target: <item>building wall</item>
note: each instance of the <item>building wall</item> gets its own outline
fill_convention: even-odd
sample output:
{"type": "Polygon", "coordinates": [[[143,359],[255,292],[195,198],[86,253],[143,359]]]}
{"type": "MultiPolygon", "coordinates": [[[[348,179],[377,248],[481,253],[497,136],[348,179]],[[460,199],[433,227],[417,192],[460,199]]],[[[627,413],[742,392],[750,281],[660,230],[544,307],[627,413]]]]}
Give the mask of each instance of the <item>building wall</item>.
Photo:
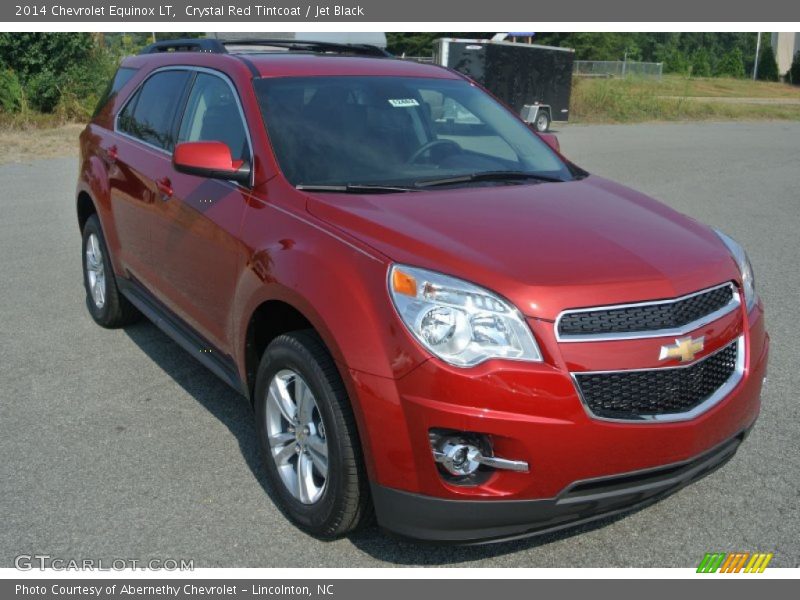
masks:
{"type": "Polygon", "coordinates": [[[800,51],[800,32],[775,32],[771,34],[771,44],[776,57],[779,72],[782,76],[788,71],[791,66],[793,58],[796,52],[800,51]]]}

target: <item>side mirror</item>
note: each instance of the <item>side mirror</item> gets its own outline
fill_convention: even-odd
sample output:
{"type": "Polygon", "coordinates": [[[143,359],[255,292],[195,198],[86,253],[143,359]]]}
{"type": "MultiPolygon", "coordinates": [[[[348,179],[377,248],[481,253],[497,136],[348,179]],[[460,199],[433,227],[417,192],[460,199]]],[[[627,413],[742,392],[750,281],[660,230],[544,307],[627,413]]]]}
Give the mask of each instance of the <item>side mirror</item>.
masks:
{"type": "Polygon", "coordinates": [[[560,154],[560,144],[556,135],[551,133],[538,133],[539,137],[552,149],[560,154]]]}
{"type": "Polygon", "coordinates": [[[216,141],[180,142],[175,148],[173,155],[173,165],[177,171],[198,176],[218,179],[231,180],[245,185],[250,182],[251,167],[247,162],[240,160],[233,160],[230,149],[225,143],[216,141]]]}

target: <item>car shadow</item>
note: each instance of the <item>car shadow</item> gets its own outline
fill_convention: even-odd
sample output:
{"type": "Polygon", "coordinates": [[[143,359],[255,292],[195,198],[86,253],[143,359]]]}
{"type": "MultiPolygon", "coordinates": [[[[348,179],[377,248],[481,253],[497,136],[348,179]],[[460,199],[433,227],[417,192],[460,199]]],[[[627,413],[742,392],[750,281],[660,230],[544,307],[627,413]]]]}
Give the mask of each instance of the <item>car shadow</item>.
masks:
{"type": "MultiPolygon", "coordinates": [[[[253,422],[252,410],[247,400],[215,376],[148,320],[144,320],[124,330],[129,339],[202,406],[228,428],[237,441],[242,455],[253,476],[278,509],[282,511],[268,483],[253,422]]],[[[558,532],[512,541],[470,546],[447,544],[420,543],[392,536],[373,523],[348,536],[348,540],[357,548],[374,559],[400,565],[423,566],[447,565],[495,557],[550,544],[561,540],[607,526],[631,513],[624,513],[610,518],[558,532]]]]}
{"type": "Polygon", "coordinates": [[[124,328],[126,335],[172,379],[177,383],[202,406],[228,428],[238,442],[242,456],[257,481],[274,502],[260,455],[260,450],[253,422],[252,410],[246,398],[234,390],[216,376],[147,319],[124,328]]]}

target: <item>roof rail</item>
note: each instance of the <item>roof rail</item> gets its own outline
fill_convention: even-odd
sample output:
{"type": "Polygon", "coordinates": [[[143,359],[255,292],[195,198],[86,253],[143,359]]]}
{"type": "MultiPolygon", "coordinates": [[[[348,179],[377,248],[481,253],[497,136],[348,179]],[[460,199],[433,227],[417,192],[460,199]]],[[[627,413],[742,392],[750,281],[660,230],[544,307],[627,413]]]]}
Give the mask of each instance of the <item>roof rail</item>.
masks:
{"type": "Polygon", "coordinates": [[[141,50],[139,54],[153,54],[169,52],[185,52],[226,53],[227,51],[223,43],[216,39],[198,38],[167,40],[152,43],[141,50]]]}
{"type": "Polygon", "coordinates": [[[378,57],[392,57],[393,55],[384,49],[377,46],[366,44],[352,44],[322,41],[304,40],[270,39],[242,39],[220,40],[224,46],[260,46],[282,48],[291,51],[302,51],[320,53],[330,53],[349,54],[378,57]]]}
{"type": "Polygon", "coordinates": [[[258,52],[257,47],[266,47],[279,48],[291,51],[302,51],[316,53],[331,53],[378,57],[392,57],[393,55],[384,49],[377,46],[366,44],[354,44],[319,41],[276,39],[260,39],[222,40],[210,38],[193,38],[187,39],[166,40],[152,43],[141,50],[139,54],[153,54],[169,52],[201,52],[219,54],[228,53],[227,46],[238,46],[253,47],[252,52],[258,52]]]}

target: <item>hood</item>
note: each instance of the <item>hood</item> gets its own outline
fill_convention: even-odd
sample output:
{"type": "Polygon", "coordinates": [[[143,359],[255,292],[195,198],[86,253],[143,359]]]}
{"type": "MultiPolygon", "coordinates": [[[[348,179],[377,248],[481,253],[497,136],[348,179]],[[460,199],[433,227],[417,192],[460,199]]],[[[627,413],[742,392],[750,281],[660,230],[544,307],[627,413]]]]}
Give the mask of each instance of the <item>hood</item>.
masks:
{"type": "Polygon", "coordinates": [[[682,295],[740,277],[730,254],[712,230],[642,194],[599,177],[590,176],[582,180],[562,183],[468,187],[382,195],[308,194],[307,207],[312,214],[368,244],[395,262],[426,268],[471,281],[510,299],[526,316],[552,320],[564,309],[661,299],[682,295]]]}

